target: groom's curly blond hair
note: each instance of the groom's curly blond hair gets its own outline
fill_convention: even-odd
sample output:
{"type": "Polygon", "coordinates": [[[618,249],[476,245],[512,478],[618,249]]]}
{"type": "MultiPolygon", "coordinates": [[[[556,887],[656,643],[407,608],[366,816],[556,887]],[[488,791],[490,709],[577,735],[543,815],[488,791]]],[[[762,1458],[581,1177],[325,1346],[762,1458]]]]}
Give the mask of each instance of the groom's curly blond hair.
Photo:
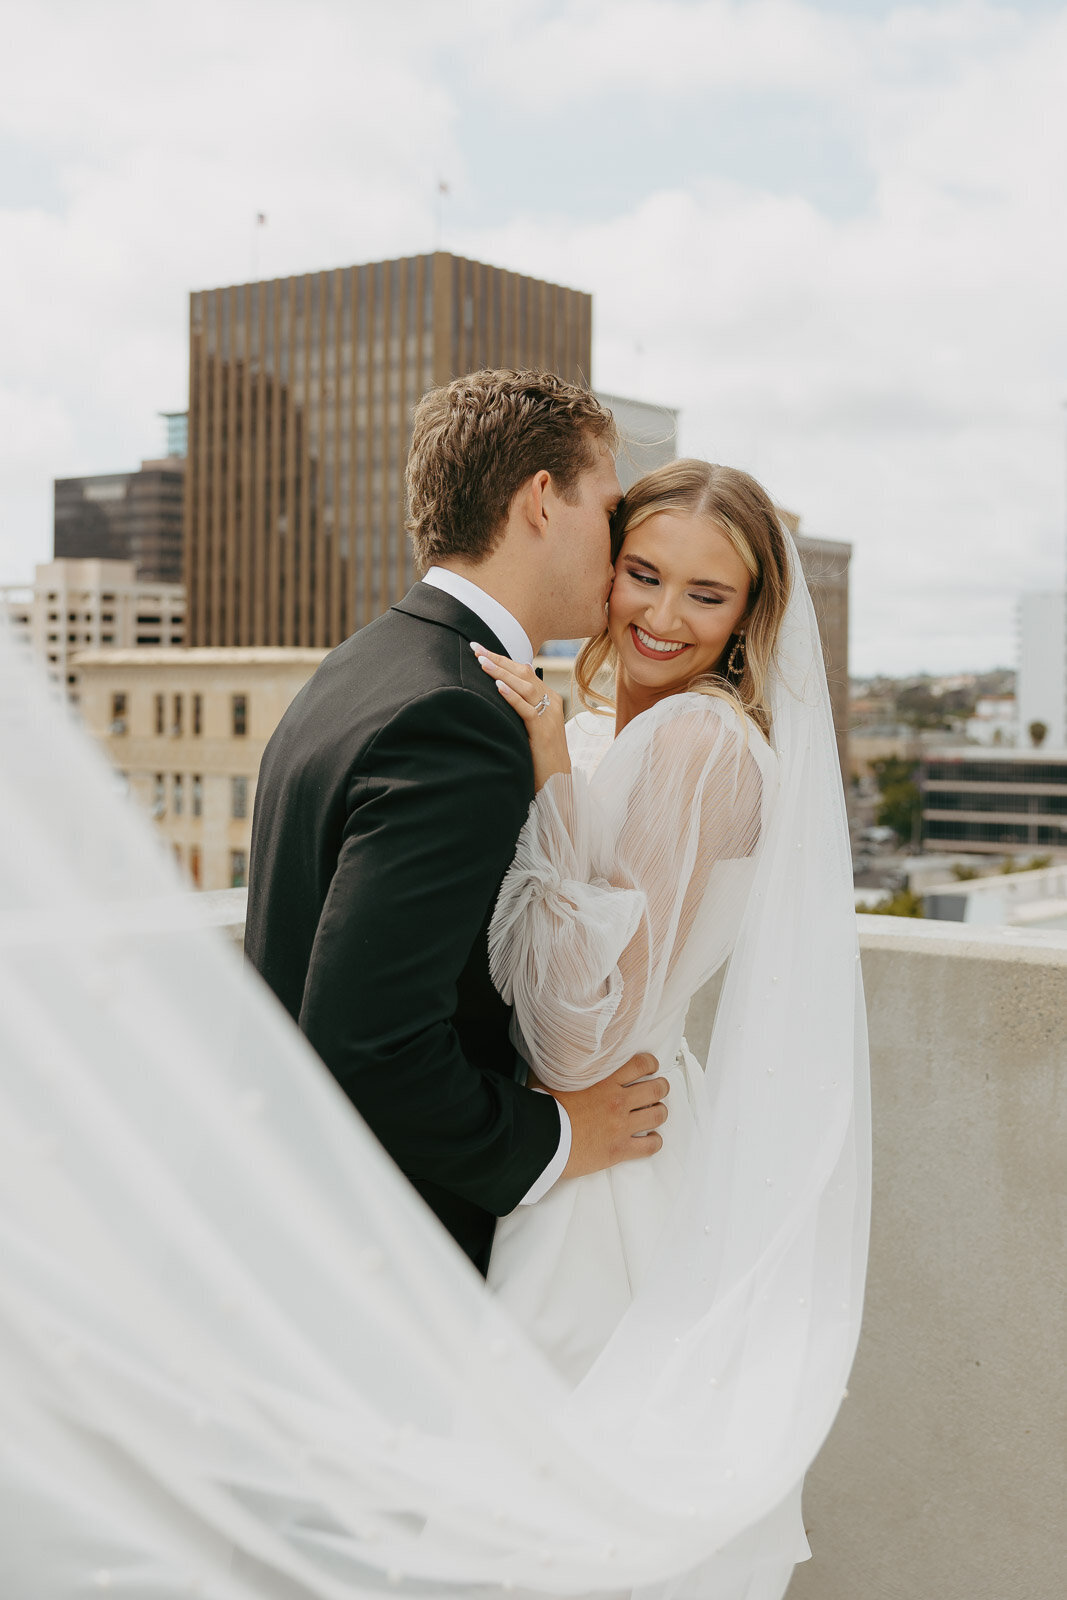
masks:
{"type": "Polygon", "coordinates": [[[594,464],[593,442],[617,449],[617,434],[612,415],[591,392],[545,371],[481,370],[426,393],[416,407],[406,477],[409,513],[406,525],[414,545],[416,568],[420,574],[440,559],[458,555],[476,563],[491,554],[505,526],[512,499],[524,482],[541,470],[549,472],[560,495],[570,502],[582,473],[594,464]]]}

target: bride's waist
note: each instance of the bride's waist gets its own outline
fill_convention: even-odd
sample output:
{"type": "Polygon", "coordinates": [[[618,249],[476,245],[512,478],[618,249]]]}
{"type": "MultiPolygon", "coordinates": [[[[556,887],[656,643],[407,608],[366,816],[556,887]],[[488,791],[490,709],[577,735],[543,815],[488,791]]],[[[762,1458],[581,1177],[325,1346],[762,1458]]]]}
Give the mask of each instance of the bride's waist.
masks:
{"type": "Polygon", "coordinates": [[[655,1075],[656,1071],[664,1073],[681,1064],[688,1050],[683,1031],[684,1016],[670,1027],[641,1042],[634,1041],[632,1055],[645,1054],[652,1056],[657,1064],[650,1075],[655,1075]]]}
{"type": "MultiPolygon", "coordinates": [[[[634,1055],[644,1054],[652,1057],[652,1065],[640,1077],[672,1076],[678,1073],[684,1074],[695,1068],[700,1071],[700,1065],[690,1051],[684,1036],[676,1035],[669,1044],[634,1046],[634,1055]]],[[[604,1076],[608,1076],[618,1067],[612,1067],[604,1076]]],[[[639,1077],[633,1081],[642,1081],[639,1077]]]]}

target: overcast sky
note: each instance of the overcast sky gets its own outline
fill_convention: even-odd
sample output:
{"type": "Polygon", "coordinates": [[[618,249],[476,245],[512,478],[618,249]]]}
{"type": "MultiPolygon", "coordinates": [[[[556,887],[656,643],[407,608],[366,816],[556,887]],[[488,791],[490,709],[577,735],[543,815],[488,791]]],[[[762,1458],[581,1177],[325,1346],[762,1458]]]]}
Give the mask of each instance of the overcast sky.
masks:
{"type": "Polygon", "coordinates": [[[855,672],[976,669],[1014,661],[1014,608],[1019,591],[1063,584],[1067,375],[1067,4],[1028,0],[462,0],[37,0],[0,0],[0,581],[24,581],[51,552],[52,478],[130,468],[162,448],[158,411],[186,406],[189,290],[444,248],[593,292],[595,385],[681,408],[683,452],[747,467],[814,533],[853,542],[852,664],[855,672]]]}

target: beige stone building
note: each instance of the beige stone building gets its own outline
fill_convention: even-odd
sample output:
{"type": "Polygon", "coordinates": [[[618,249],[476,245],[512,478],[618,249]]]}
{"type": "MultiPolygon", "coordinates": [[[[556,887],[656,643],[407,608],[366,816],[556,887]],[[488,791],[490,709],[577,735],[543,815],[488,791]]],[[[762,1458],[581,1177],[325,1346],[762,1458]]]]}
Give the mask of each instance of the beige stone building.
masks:
{"type": "Polygon", "coordinates": [[[36,566],[33,584],[0,588],[0,598],[15,638],[44,664],[50,678],[76,703],[78,692],[74,655],[87,649],[180,646],[184,640],[185,592],[181,583],[139,581],[134,561],[61,558],[36,566]]]}
{"type": "Polygon", "coordinates": [[[263,750],[286,708],[323,658],[323,649],[245,648],[159,649],[143,648],[86,650],[75,659],[81,714],[89,732],[101,743],[134,797],[154,821],[191,884],[212,891],[246,884],[255,786],[263,750]]]}
{"type": "MultiPolygon", "coordinates": [[[[85,651],[75,659],[81,714],[88,731],[106,750],[128,790],[155,823],[192,886],[211,891],[246,885],[253,805],[261,756],[283,713],[326,654],[325,650],[270,647],[142,649],[85,651]]],[[[544,658],[538,660],[546,681],[569,701],[570,661],[544,658]]]]}

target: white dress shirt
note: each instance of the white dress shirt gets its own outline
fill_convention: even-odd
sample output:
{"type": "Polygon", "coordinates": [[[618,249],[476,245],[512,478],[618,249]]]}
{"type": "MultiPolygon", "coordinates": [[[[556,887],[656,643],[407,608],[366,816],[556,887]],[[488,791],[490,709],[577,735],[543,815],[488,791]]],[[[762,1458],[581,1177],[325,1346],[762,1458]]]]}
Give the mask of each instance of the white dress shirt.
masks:
{"type": "MultiPolygon", "coordinates": [[[[500,642],[511,659],[528,665],[533,663],[533,647],[524,629],[509,611],[477,585],[458,573],[434,565],[425,574],[422,581],[451,595],[476,615],[500,642]]],[[[562,1174],[569,1158],[572,1139],[572,1131],[569,1116],[558,1099],[556,1103],[560,1119],[560,1142],[555,1155],[519,1204],[533,1204],[548,1191],[562,1174]]]]}

